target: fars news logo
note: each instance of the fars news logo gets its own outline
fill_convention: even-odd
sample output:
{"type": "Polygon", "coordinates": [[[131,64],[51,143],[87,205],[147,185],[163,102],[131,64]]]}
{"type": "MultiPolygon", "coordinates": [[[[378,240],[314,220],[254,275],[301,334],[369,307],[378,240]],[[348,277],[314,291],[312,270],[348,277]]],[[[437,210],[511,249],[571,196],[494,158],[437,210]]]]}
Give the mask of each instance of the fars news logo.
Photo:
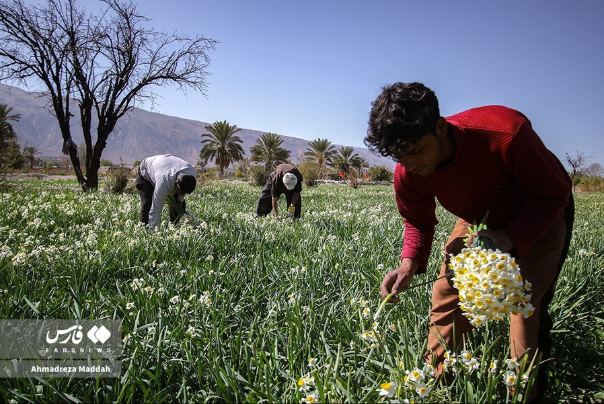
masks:
{"type": "Polygon", "coordinates": [[[42,359],[79,358],[83,359],[94,358],[117,358],[121,355],[123,343],[122,339],[121,320],[99,319],[94,320],[80,319],[66,320],[47,319],[43,320],[0,320],[0,359],[42,359]]]}
{"type": "MultiPolygon", "coordinates": [[[[53,334],[51,330],[46,331],[46,343],[53,344],[57,343],[62,344],[72,343],[79,346],[83,339],[83,326],[78,324],[77,324],[65,329],[56,329],[53,334]]],[[[86,336],[93,344],[99,343],[104,344],[112,335],[109,329],[102,325],[99,327],[94,323],[91,328],[87,331],[86,336]]]]}

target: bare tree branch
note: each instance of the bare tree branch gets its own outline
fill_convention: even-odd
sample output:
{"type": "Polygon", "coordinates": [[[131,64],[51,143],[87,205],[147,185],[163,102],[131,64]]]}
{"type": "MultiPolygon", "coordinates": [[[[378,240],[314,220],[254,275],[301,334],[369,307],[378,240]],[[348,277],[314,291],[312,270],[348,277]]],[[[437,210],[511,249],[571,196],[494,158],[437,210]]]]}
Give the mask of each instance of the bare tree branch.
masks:
{"type": "Polygon", "coordinates": [[[569,172],[573,185],[573,190],[575,190],[578,183],[579,183],[581,174],[582,174],[585,166],[589,160],[593,159],[593,155],[587,157],[583,152],[577,151],[575,156],[571,156],[566,152],[566,162],[572,170],[569,172]]]}
{"type": "Polygon", "coordinates": [[[184,35],[168,34],[145,27],[149,19],[139,14],[134,3],[115,0],[102,0],[104,7],[96,14],[89,14],[79,7],[76,0],[49,0],[42,6],[26,6],[23,0],[0,0],[0,79],[9,79],[27,85],[35,78],[48,92],[50,103],[61,129],[65,149],[69,152],[77,176],[84,189],[98,187],[98,174],[102,153],[112,132],[120,118],[133,108],[149,101],[154,105],[158,87],[175,84],[184,94],[189,87],[206,95],[209,60],[208,51],[215,49],[216,41],[202,37],[191,38],[184,35]],[[73,101],[78,106],[86,149],[86,178],[79,169],[77,149],[71,138],[70,127],[70,106],[73,101]]]}

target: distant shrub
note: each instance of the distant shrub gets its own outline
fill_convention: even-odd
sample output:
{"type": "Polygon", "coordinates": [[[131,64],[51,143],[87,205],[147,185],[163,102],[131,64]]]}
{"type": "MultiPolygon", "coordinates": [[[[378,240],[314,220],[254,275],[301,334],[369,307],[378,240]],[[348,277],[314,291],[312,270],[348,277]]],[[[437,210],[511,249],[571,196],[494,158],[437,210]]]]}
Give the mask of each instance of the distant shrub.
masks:
{"type": "Polygon", "coordinates": [[[393,181],[393,171],[384,166],[373,166],[369,168],[368,173],[370,177],[373,181],[385,181],[389,182],[393,181]]]}
{"type": "Polygon", "coordinates": [[[317,185],[317,182],[320,176],[320,168],[319,164],[311,160],[307,160],[297,165],[298,170],[299,170],[303,177],[304,183],[308,187],[317,185]]]}
{"type": "Polygon", "coordinates": [[[352,171],[346,174],[345,175],[346,181],[348,186],[352,187],[353,189],[357,189],[359,185],[359,180],[357,177],[355,172],[352,171]]]}
{"type": "Polygon", "coordinates": [[[118,167],[110,168],[106,176],[105,181],[108,187],[110,192],[122,194],[128,185],[129,179],[132,172],[131,168],[127,168],[122,164],[118,167]]]}
{"type": "Polygon", "coordinates": [[[585,192],[604,192],[604,178],[596,176],[583,176],[581,175],[576,177],[577,178],[576,189],[577,190],[585,192]]]}
{"type": "Polygon", "coordinates": [[[248,172],[249,177],[249,181],[258,186],[264,186],[266,183],[270,174],[268,173],[263,165],[257,165],[250,168],[248,172]]]}
{"type": "Polygon", "coordinates": [[[235,177],[241,179],[245,179],[249,177],[249,171],[253,165],[250,159],[248,158],[244,158],[236,165],[235,170],[235,177]]]}
{"type": "Polygon", "coordinates": [[[218,169],[214,167],[207,169],[203,169],[201,173],[198,177],[198,183],[202,185],[205,185],[206,183],[214,181],[218,176],[218,169]]]}

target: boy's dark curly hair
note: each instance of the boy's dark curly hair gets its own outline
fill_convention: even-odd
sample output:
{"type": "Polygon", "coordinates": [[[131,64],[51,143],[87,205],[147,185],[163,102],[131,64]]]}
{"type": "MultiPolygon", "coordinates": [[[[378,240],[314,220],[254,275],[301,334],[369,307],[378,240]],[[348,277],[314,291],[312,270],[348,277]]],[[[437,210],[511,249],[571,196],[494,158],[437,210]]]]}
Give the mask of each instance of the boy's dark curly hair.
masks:
{"type": "Polygon", "coordinates": [[[437,97],[433,91],[422,84],[417,82],[407,83],[400,82],[383,88],[383,91],[372,104],[367,135],[364,142],[371,151],[379,153],[383,156],[396,157],[410,145],[415,143],[427,134],[435,133],[436,125],[440,115],[437,97]]]}

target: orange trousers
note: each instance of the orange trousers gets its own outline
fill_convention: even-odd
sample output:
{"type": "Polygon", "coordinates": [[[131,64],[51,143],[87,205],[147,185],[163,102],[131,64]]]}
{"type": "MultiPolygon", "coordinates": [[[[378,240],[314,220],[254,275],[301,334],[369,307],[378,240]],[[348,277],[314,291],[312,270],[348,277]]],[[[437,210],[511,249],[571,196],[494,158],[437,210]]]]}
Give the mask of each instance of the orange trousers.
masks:
{"type": "MultiPolygon", "coordinates": [[[[542,360],[550,357],[552,339],[550,333],[553,323],[548,311],[548,307],[552,299],[557,278],[568,251],[574,216],[574,204],[571,195],[568,207],[552,225],[547,233],[537,241],[525,255],[517,260],[522,276],[532,284],[532,293],[531,302],[535,308],[534,314],[526,319],[521,315],[510,315],[510,331],[511,357],[520,357],[527,349],[529,355],[534,355],[536,351],[542,354],[542,360]]],[[[450,278],[444,278],[435,282],[432,293],[432,301],[431,318],[426,357],[427,361],[437,366],[439,374],[446,350],[457,351],[472,328],[468,319],[462,315],[457,292],[450,278]]],[[[447,254],[458,254],[465,246],[463,240],[467,236],[469,223],[459,219],[446,243],[445,250],[447,254]]],[[[541,397],[547,389],[547,377],[545,368],[540,369],[535,386],[531,396],[541,397]]],[[[444,261],[439,277],[444,275],[447,268],[448,259],[444,261]]]]}

